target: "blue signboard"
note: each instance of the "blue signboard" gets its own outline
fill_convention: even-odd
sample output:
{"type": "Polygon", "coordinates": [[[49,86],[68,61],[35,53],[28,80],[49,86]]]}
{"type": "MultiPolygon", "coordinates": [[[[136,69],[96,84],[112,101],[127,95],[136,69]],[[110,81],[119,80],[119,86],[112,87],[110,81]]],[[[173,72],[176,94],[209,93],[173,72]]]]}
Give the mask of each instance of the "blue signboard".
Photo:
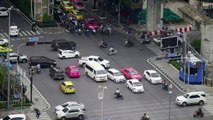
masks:
{"type": "Polygon", "coordinates": [[[30,39],[29,37],[29,42],[36,42],[40,39],[37,37],[31,37],[30,39]]]}

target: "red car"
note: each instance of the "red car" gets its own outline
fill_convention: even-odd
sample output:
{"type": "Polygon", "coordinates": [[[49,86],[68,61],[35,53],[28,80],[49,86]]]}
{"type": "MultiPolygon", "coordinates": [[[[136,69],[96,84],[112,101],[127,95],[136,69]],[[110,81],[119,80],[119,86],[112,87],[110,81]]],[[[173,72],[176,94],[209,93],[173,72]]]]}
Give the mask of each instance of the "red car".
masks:
{"type": "Polygon", "coordinates": [[[88,29],[93,30],[97,30],[99,28],[94,18],[89,18],[85,20],[85,24],[88,29]]]}
{"type": "Polygon", "coordinates": [[[76,66],[69,66],[65,68],[65,72],[68,76],[72,78],[76,78],[80,77],[80,72],[76,66]]]}
{"type": "Polygon", "coordinates": [[[123,68],[121,71],[121,72],[126,78],[127,79],[136,79],[141,80],[142,79],[142,75],[139,73],[133,68],[123,68]]]}
{"type": "Polygon", "coordinates": [[[71,2],[76,9],[79,10],[84,10],[85,8],[85,7],[84,3],[80,0],[71,0],[71,2]]]}

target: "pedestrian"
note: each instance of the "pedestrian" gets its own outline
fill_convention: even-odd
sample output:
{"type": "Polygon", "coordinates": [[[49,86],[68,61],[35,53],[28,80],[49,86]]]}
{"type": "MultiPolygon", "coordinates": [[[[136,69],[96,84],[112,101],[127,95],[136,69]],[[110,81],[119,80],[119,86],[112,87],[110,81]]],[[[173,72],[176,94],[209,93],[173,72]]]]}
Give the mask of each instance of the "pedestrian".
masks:
{"type": "Polygon", "coordinates": [[[37,116],[38,120],[41,114],[40,110],[36,108],[34,110],[36,114],[36,118],[37,116]]]}
{"type": "Polygon", "coordinates": [[[131,26],[129,24],[128,29],[128,34],[131,34],[131,26]]]}
{"type": "Polygon", "coordinates": [[[31,30],[34,32],[36,32],[36,25],[34,21],[32,24],[32,26],[31,30]]]}

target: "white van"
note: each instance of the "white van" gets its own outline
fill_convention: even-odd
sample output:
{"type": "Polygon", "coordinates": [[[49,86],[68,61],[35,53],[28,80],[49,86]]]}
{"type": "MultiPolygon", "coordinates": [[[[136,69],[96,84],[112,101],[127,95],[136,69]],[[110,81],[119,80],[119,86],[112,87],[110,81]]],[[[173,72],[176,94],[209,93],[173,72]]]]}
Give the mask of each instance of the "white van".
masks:
{"type": "Polygon", "coordinates": [[[87,63],[86,61],[85,70],[85,74],[89,76],[96,81],[107,81],[108,77],[107,79],[107,73],[104,67],[98,63],[94,61],[88,61],[87,63]]]}

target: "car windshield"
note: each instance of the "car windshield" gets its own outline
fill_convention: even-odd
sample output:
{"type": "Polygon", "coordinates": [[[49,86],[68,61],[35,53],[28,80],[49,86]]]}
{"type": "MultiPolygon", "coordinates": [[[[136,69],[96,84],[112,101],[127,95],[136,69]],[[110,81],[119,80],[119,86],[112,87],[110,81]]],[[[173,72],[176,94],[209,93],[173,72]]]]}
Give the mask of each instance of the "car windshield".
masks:
{"type": "Polygon", "coordinates": [[[1,11],[6,11],[8,10],[4,8],[0,10],[1,11]]]}
{"type": "Polygon", "coordinates": [[[151,77],[160,77],[160,74],[156,73],[151,73],[151,77]]]}
{"type": "Polygon", "coordinates": [[[119,72],[115,72],[114,75],[117,76],[121,76],[123,75],[119,72]]]}
{"type": "Polygon", "coordinates": [[[103,59],[99,57],[98,59],[99,61],[103,61],[103,59]]]}
{"type": "Polygon", "coordinates": [[[65,107],[66,107],[70,104],[66,103],[60,106],[65,107]]]}
{"type": "Polygon", "coordinates": [[[130,74],[134,75],[139,73],[135,70],[132,70],[131,69],[130,74]]]}
{"type": "Polygon", "coordinates": [[[72,72],[78,72],[78,69],[76,68],[72,68],[72,72]]]}
{"type": "Polygon", "coordinates": [[[135,82],[134,81],[133,86],[137,86],[136,87],[138,86],[142,86],[140,82],[135,82]]]}
{"type": "Polygon", "coordinates": [[[106,71],[104,70],[100,70],[96,71],[97,75],[106,74],[106,71]]]}
{"type": "Polygon", "coordinates": [[[65,87],[69,89],[73,88],[73,85],[68,85],[65,87]]]}
{"type": "Polygon", "coordinates": [[[17,30],[17,28],[10,28],[11,31],[13,31],[17,30]]]}
{"type": "Polygon", "coordinates": [[[65,114],[68,110],[68,108],[65,108],[62,110],[65,114]]]}
{"type": "Polygon", "coordinates": [[[184,94],[183,97],[188,98],[189,96],[189,94],[184,94]]]}

